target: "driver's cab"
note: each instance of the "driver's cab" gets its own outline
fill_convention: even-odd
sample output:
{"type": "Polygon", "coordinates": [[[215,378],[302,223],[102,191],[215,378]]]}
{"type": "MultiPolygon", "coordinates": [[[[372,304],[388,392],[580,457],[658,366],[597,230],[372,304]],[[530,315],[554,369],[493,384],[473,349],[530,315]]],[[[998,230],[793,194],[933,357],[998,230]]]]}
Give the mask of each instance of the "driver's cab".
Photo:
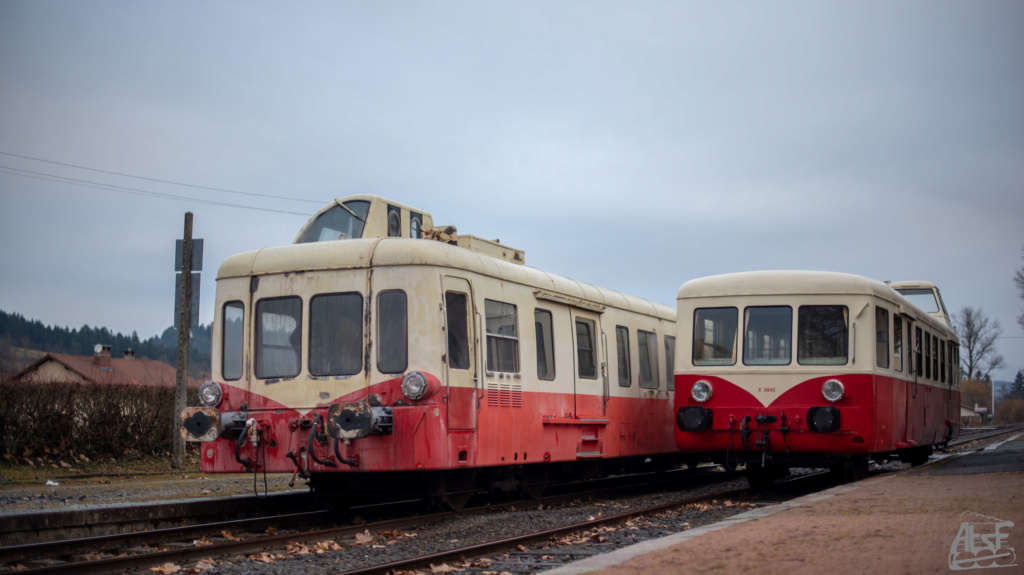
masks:
{"type": "Polygon", "coordinates": [[[954,327],[938,288],[934,283],[925,281],[900,281],[898,282],[888,282],[890,286],[913,304],[950,327],[954,327]]]}
{"type": "Polygon", "coordinates": [[[374,195],[356,195],[336,200],[322,209],[307,222],[294,241],[295,244],[348,239],[378,237],[424,238],[425,230],[432,231],[433,221],[431,215],[422,210],[406,206],[374,195]]]}

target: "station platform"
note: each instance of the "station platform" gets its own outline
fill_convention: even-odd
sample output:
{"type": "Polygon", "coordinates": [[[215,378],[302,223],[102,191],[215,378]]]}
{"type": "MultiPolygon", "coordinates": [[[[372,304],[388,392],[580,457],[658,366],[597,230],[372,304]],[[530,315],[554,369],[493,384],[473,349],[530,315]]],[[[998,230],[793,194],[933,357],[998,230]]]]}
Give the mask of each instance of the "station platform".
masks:
{"type": "Polygon", "coordinates": [[[978,451],[951,456],[921,467],[837,487],[778,505],[755,509],[721,522],[635,545],[548,571],[545,575],[577,575],[594,572],[603,575],[777,573],[795,574],[848,573],[945,573],[995,567],[1000,569],[986,573],[1024,573],[1024,433],[978,451]]]}

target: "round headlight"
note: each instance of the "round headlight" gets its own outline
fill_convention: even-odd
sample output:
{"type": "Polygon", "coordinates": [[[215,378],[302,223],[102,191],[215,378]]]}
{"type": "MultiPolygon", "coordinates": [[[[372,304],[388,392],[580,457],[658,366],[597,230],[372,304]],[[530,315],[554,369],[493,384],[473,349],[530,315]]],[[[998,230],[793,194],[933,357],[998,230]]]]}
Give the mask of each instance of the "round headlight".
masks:
{"type": "Polygon", "coordinates": [[[843,384],[838,380],[834,379],[830,379],[823,384],[822,391],[824,398],[831,402],[835,402],[843,398],[845,391],[843,384]]]}
{"type": "Polygon", "coordinates": [[[413,371],[404,376],[401,386],[403,393],[408,400],[416,401],[421,399],[426,395],[428,388],[428,383],[426,377],[421,373],[417,371],[413,371]]]}
{"type": "Polygon", "coordinates": [[[218,383],[209,379],[203,383],[200,388],[198,393],[200,402],[207,407],[214,407],[221,402],[223,395],[222,389],[218,383]]]}
{"type": "Polygon", "coordinates": [[[702,403],[707,401],[712,395],[712,386],[708,381],[700,380],[693,384],[691,391],[691,395],[694,400],[702,403]]]}

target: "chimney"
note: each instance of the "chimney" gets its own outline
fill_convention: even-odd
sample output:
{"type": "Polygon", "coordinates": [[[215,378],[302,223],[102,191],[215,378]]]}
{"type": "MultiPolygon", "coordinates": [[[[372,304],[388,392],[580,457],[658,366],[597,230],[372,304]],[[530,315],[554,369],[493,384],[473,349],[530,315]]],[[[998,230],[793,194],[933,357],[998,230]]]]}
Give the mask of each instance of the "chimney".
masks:
{"type": "Polygon", "coordinates": [[[97,344],[94,348],[94,356],[93,363],[102,370],[111,370],[111,355],[112,345],[97,344]]]}
{"type": "Polygon", "coordinates": [[[128,348],[124,353],[124,359],[129,360],[134,359],[135,357],[135,351],[130,348],[128,348]]]}

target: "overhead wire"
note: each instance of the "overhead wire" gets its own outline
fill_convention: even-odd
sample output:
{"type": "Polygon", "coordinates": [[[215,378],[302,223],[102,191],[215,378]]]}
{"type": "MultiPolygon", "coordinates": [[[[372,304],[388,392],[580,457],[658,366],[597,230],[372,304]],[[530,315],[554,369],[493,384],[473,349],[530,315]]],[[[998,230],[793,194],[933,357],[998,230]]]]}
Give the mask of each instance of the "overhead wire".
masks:
{"type": "Polygon", "coordinates": [[[143,176],[129,174],[120,172],[105,170],[78,165],[0,151],[1,155],[58,165],[113,175],[138,179],[155,182],[187,187],[258,197],[323,204],[328,203],[322,200],[318,200],[295,198],[226,189],[178,182],[143,176]]]}
{"type": "Polygon", "coordinates": [[[61,176],[0,165],[0,173],[79,186],[84,187],[137,195],[192,202],[203,204],[295,215],[306,217],[311,215],[307,212],[298,212],[230,203],[207,199],[139,189],[61,176]]]}

